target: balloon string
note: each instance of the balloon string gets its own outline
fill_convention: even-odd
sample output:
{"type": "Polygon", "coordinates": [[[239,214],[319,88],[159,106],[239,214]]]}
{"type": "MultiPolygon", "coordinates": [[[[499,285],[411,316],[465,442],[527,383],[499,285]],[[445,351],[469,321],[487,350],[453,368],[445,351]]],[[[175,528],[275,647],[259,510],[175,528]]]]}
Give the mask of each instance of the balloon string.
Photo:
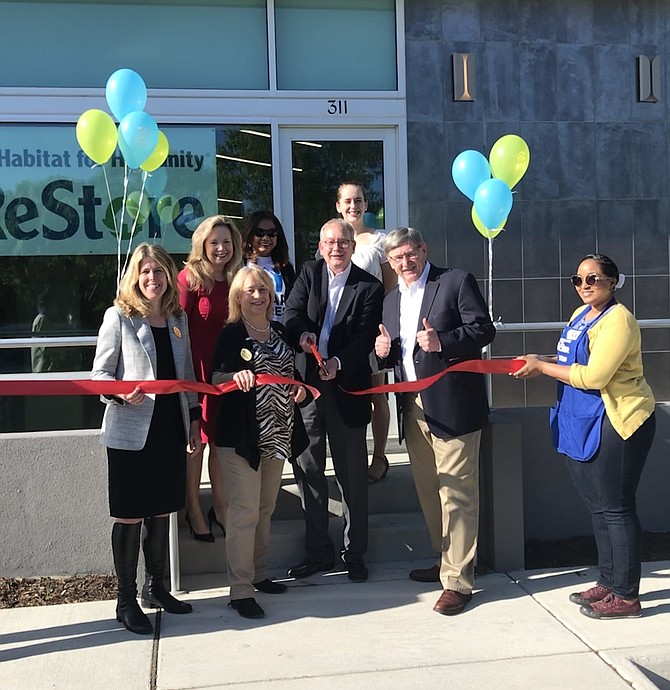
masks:
{"type": "MultiPolygon", "coordinates": [[[[127,194],[129,178],[129,169],[126,163],[124,161],[124,183],[121,216],[121,230],[123,230],[123,221],[125,217],[127,202],[127,194]]],[[[123,267],[120,273],[120,277],[124,275],[127,267],[131,252],[132,234],[133,231],[131,227],[131,232],[126,251],[123,267]]],[[[121,232],[118,239],[119,247],[119,264],[120,262],[120,248],[123,237],[123,232],[121,232]]]]}
{"type": "Polygon", "coordinates": [[[489,235],[488,242],[488,307],[491,320],[494,321],[493,310],[493,244],[493,240],[489,235]]]}
{"type": "Polygon", "coordinates": [[[124,264],[124,272],[127,265],[132,246],[132,242],[136,231],[141,210],[142,203],[144,196],[145,185],[148,172],[144,171],[142,173],[142,182],[139,197],[137,208],[134,220],[131,228],[125,263],[124,264]]]}

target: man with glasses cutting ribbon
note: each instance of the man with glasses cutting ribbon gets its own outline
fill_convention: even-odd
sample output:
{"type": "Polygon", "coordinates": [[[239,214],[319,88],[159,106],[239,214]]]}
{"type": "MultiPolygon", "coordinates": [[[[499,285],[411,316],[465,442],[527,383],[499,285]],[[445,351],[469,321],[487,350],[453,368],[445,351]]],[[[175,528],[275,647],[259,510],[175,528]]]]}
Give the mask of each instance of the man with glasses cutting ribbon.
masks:
{"type": "MultiPolygon", "coordinates": [[[[479,495],[478,470],[481,429],[487,424],[489,411],[483,374],[456,372],[446,375],[420,393],[402,393],[397,396],[398,428],[406,443],[417,491],[434,550],[441,555],[440,563],[430,568],[410,571],[410,579],[422,582],[441,582],[444,590],[433,609],[442,615],[459,614],[471,599],[478,531],[479,495]]],[[[399,278],[398,285],[386,295],[375,350],[381,366],[394,369],[396,381],[414,381],[435,375],[456,362],[481,358],[481,349],[494,339],[495,330],[474,277],[463,270],[433,267],[427,260],[427,247],[419,231],[405,227],[390,231],[385,240],[386,255],[399,278]]]]}
{"type": "Polygon", "coordinates": [[[322,259],[305,262],[286,304],[285,321],[289,339],[302,353],[295,364],[306,383],[316,387],[322,395],[302,409],[302,416],[310,441],[309,448],[294,461],[294,473],[300,491],[306,527],[306,559],[288,571],[290,577],[302,578],[334,568],[335,549],[328,533],[329,509],[328,483],[325,474],[327,436],[336,478],[342,497],[344,532],[342,557],[352,581],[367,581],[368,572],[363,559],[367,547],[368,529],[368,478],[366,429],[371,417],[370,395],[350,396],[344,390],[363,390],[371,386],[370,356],[381,315],[383,288],[380,280],[351,263],[355,245],[353,226],[342,219],[334,219],[325,223],[320,231],[319,249],[322,259]]]}

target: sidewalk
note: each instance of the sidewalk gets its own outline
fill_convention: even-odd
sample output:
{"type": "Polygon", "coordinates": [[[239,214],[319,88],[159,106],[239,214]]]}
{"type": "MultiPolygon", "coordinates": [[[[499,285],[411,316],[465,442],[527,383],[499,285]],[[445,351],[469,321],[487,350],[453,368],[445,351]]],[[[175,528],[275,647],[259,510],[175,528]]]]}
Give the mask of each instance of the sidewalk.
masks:
{"type": "Polygon", "coordinates": [[[115,621],[113,601],[42,607],[0,610],[0,689],[5,690],[147,690],[215,690],[219,688],[322,690],[339,688],[401,690],[424,687],[599,689],[603,688],[670,689],[670,562],[644,563],[642,587],[643,618],[630,620],[594,621],[582,616],[568,598],[569,592],[589,587],[594,573],[586,568],[489,574],[477,578],[477,592],[465,613],[454,617],[440,616],[432,611],[440,586],[415,583],[406,577],[409,569],[431,565],[430,561],[371,563],[368,583],[351,583],[343,572],[320,574],[303,581],[289,581],[290,591],[281,595],[257,594],[267,618],[257,621],[243,619],[227,605],[227,589],[216,576],[185,577],[183,585],[192,590],[182,597],[193,603],[194,613],[183,616],[161,614],[156,638],[131,635],[115,621]]]}

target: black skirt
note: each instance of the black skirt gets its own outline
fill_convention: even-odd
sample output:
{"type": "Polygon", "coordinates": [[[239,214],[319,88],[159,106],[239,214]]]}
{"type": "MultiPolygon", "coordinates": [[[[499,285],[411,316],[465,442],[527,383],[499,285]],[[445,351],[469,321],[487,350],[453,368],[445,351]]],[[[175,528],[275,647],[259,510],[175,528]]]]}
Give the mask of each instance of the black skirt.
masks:
{"type": "MultiPolygon", "coordinates": [[[[186,488],[186,447],[184,426],[178,394],[156,395],[154,410],[145,446],[141,450],[133,451],[107,448],[110,515],[119,518],[141,518],[174,512],[184,507],[186,488]]],[[[152,328],[157,352],[157,379],[172,379],[176,377],[171,345],[167,328],[152,328]]]]}

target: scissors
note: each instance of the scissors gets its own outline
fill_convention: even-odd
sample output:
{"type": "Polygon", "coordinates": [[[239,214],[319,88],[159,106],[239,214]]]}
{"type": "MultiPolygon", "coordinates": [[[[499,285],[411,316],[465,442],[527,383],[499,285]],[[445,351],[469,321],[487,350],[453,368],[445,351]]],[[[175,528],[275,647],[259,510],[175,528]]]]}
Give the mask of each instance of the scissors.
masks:
{"type": "Polygon", "coordinates": [[[315,358],[319,367],[323,373],[327,376],[328,375],[328,371],[324,360],[318,351],[318,350],[314,342],[309,342],[309,346],[311,351],[315,358]]]}

